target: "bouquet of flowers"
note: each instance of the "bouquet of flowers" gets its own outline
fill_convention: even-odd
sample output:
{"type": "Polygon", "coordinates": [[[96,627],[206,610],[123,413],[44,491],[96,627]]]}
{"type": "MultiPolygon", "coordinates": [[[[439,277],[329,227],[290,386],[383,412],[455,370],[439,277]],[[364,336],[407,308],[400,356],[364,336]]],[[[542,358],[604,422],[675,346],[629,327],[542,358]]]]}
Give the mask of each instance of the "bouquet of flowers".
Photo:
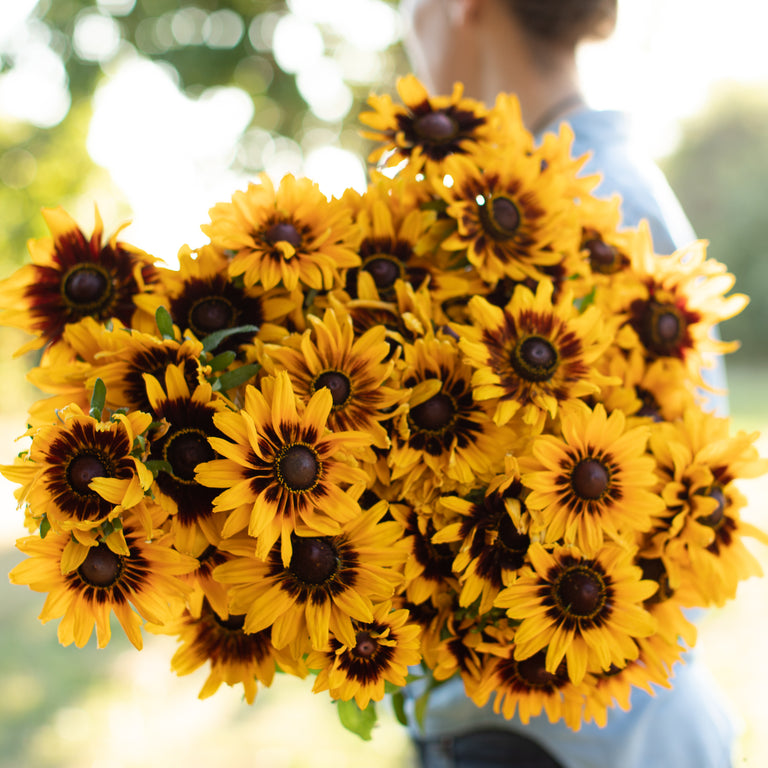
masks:
{"type": "Polygon", "coordinates": [[[468,698],[525,721],[542,713],[577,730],[583,722],[604,723],[610,706],[628,707],[632,687],[668,686],[673,667],[696,637],[683,609],[721,604],[734,597],[739,581],[761,571],[743,540],[768,537],[739,516],[745,502],[736,481],[767,471],[754,446],[757,434],[732,433],[729,421],[710,412],[712,390],[701,373],[737,345],[716,339],[712,327],[743,309],[747,297],[731,293],[734,278],[696,242],[676,253],[656,256],[647,227],[620,229],[620,199],[600,200],[591,193],[599,179],[582,173],[585,158],[573,158],[568,126],[536,143],[523,126],[516,98],[502,95],[491,109],[464,97],[458,84],[451,96],[431,96],[413,76],[398,83],[400,101],[373,95],[361,119],[376,145],[367,190],[328,200],[310,179],[264,177],[211,209],[202,248],[182,247],[174,270],[114,234],[105,240],[99,215],[89,238],[61,208],[43,210],[52,237],[29,242],[31,261],[0,284],[1,323],[26,329],[34,339],[19,351],[43,350],[28,378],[47,395],[29,409],[26,449],[1,473],[14,482],[30,535],[17,541],[26,558],[9,574],[13,582],[47,594],[40,619],[57,619],[60,643],[85,646],[95,628],[99,648],[109,643],[111,613],[139,650],[143,630],[174,635],[180,644],[170,664],[179,675],[210,666],[200,697],[239,683],[249,704],[276,672],[315,677],[314,692],[329,691],[346,725],[367,735],[386,691],[402,716],[402,690],[413,677],[423,677],[417,715],[436,684],[460,675],[468,698]]]}

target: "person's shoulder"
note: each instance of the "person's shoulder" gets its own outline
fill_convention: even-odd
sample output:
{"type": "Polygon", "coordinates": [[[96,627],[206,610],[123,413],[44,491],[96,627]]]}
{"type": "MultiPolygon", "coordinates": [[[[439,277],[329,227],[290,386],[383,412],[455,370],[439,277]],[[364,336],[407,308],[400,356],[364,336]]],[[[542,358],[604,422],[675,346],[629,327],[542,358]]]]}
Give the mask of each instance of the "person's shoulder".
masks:
{"type": "MultiPolygon", "coordinates": [[[[589,159],[584,167],[584,173],[600,173],[601,181],[594,193],[601,197],[609,197],[618,193],[622,199],[622,219],[625,226],[634,227],[642,220],[649,221],[655,248],[659,253],[668,253],[694,240],[694,233],[678,201],[661,171],[649,155],[635,140],[631,119],[627,114],[619,111],[584,108],[570,113],[566,120],[574,133],[571,155],[578,158],[588,153],[589,159]]],[[[547,130],[556,130],[558,125],[552,125],[547,130]]]]}

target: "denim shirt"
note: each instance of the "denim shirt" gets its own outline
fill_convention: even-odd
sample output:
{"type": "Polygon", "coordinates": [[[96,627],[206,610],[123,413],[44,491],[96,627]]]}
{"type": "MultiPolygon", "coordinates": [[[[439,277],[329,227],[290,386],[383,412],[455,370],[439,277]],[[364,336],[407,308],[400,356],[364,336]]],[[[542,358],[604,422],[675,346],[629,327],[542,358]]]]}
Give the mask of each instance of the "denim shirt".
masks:
{"type": "MultiPolygon", "coordinates": [[[[452,679],[431,693],[422,731],[415,723],[410,729],[414,738],[443,738],[479,730],[508,729],[522,734],[538,742],[566,768],[722,768],[730,765],[735,723],[716,685],[693,651],[686,655],[687,663],[676,665],[671,689],[658,688],[654,697],[639,689],[632,690],[630,710],[609,709],[607,724],[601,728],[593,723],[583,725],[579,731],[572,731],[562,722],[550,723],[544,712],[523,725],[517,714],[509,720],[493,712],[492,701],[480,709],[465,695],[461,679],[452,679]]],[[[650,225],[655,252],[666,255],[696,239],[692,229],[661,171],[631,144],[629,121],[622,113],[584,108],[567,115],[575,136],[571,154],[575,157],[591,152],[583,173],[599,172],[603,177],[594,194],[607,197],[619,192],[622,197],[622,219],[625,226],[635,226],[644,218],[650,225]]],[[[709,384],[725,390],[724,368],[721,360],[716,367],[703,372],[709,384]]],[[[710,399],[710,407],[721,415],[727,414],[727,399],[722,396],[710,399]]],[[[413,699],[408,695],[405,707],[413,724],[413,699]]],[[[557,130],[557,124],[551,124],[544,131],[557,130]]],[[[418,684],[409,694],[418,696],[418,684]]]]}

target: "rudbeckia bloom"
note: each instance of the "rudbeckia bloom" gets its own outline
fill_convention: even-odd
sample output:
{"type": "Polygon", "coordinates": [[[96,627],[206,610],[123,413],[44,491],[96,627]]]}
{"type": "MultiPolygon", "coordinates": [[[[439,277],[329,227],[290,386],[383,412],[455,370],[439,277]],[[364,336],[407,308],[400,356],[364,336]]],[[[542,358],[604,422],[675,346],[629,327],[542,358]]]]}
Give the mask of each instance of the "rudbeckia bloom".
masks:
{"type": "Polygon", "coordinates": [[[112,328],[103,328],[88,319],[75,326],[71,326],[64,332],[64,338],[83,360],[89,362],[85,385],[91,387],[96,378],[103,379],[107,392],[106,405],[114,409],[125,408],[150,412],[151,408],[144,376],[149,375],[164,382],[167,369],[174,367],[181,371],[188,387],[192,390],[202,381],[207,369],[199,362],[203,354],[202,342],[192,339],[181,341],[173,339],[160,339],[156,334],[127,329],[123,324],[114,323],[112,328]]]}
{"type": "Polygon", "coordinates": [[[76,405],[60,413],[60,423],[43,426],[34,431],[27,456],[13,465],[1,468],[7,479],[23,484],[17,499],[29,505],[31,515],[39,521],[45,518],[55,532],[71,534],[85,546],[94,545],[101,525],[117,518],[126,510],[141,504],[152,482],[152,475],[135,452],[134,440],[149,428],[152,418],[149,414],[137,412],[116,416],[112,421],[102,422],[84,413],[76,405]]]}
{"type": "Polygon", "coordinates": [[[493,149],[487,155],[470,157],[458,156],[447,159],[443,170],[451,180],[450,185],[438,184],[436,189],[447,204],[446,214],[456,221],[457,231],[442,242],[443,249],[465,252],[467,258],[485,281],[492,284],[505,277],[520,281],[531,278],[537,281],[544,276],[543,269],[559,264],[569,252],[575,255],[578,244],[578,230],[572,201],[563,194],[562,180],[556,175],[542,175],[540,161],[534,156],[524,155],[518,152],[493,149]]]}
{"type": "Polygon", "coordinates": [[[472,695],[473,701],[479,706],[484,706],[494,693],[493,710],[507,719],[512,719],[517,711],[522,723],[526,724],[544,711],[551,723],[562,720],[574,731],[580,730],[584,697],[589,685],[586,681],[577,686],[569,679],[564,662],[560,663],[554,672],[548,671],[545,665],[545,653],[540,651],[525,659],[515,659],[511,646],[507,651],[508,656],[491,660],[484,670],[482,679],[472,695]]]}
{"type": "Polygon", "coordinates": [[[215,247],[233,254],[229,263],[229,273],[233,278],[241,275],[247,287],[259,285],[268,290],[280,284],[290,291],[301,285],[318,290],[329,289],[340,283],[340,269],[358,266],[360,259],[355,251],[357,234],[348,209],[338,200],[328,200],[311,180],[305,178],[297,179],[290,175],[285,176],[276,191],[268,175],[262,174],[259,184],[249,184],[247,190],[234,193],[231,203],[219,203],[210,210],[211,223],[201,227],[215,247]]]}
{"type": "Polygon", "coordinates": [[[526,555],[531,539],[528,532],[530,517],[521,498],[522,487],[519,480],[504,492],[489,492],[480,500],[472,501],[453,496],[442,497],[441,504],[461,514],[460,520],[445,526],[432,537],[433,544],[460,542],[460,549],[453,563],[453,570],[458,574],[462,584],[458,605],[465,607],[470,606],[480,597],[479,612],[483,614],[491,610],[495,598],[503,587],[512,583],[526,561],[526,555]]]}
{"type": "Polygon", "coordinates": [[[469,487],[475,482],[491,476],[493,459],[500,459],[505,449],[503,433],[489,418],[483,406],[475,401],[471,385],[472,369],[461,360],[459,350],[454,339],[431,338],[417,339],[414,344],[405,346],[405,363],[401,376],[402,386],[410,391],[407,411],[396,417],[397,429],[388,457],[393,480],[404,478],[406,496],[413,492],[415,498],[425,498],[435,487],[445,491],[469,487]]]}
{"type": "Polygon", "coordinates": [[[661,358],[681,359],[688,368],[688,373],[697,384],[704,386],[701,376],[701,367],[711,367],[715,356],[731,352],[738,348],[738,342],[722,342],[712,335],[716,324],[739,313],[749,301],[744,294],[725,295],[736,281],[723,264],[707,257],[705,242],[699,241],[665,257],[655,256],[648,233],[642,230],[632,254],[632,275],[617,275],[618,282],[598,293],[597,300],[607,307],[607,312],[627,314],[627,327],[633,331],[644,357],[650,361],[661,358]]]}
{"type": "Polygon", "coordinates": [[[619,667],[639,656],[635,638],[648,636],[656,630],[656,621],[641,605],[656,589],[655,582],[643,580],[641,569],[632,563],[632,550],[619,545],[607,544],[592,557],[586,557],[576,548],[556,546],[552,553],[536,542],[527,550],[533,569],[499,594],[494,605],[506,610],[508,617],[522,621],[515,633],[514,661],[523,661],[545,650],[544,669],[550,674],[557,674],[561,661],[566,660],[568,677],[577,686],[589,671],[609,670],[612,664],[619,667]]]}
{"type": "Polygon", "coordinates": [[[226,488],[214,500],[215,512],[230,512],[222,533],[226,538],[246,528],[250,535],[257,538],[256,555],[265,559],[277,540],[281,541],[283,562],[286,566],[291,560],[292,534],[299,525],[325,535],[338,534],[341,524],[359,515],[359,505],[346,489],[353,483],[365,484],[366,473],[344,461],[344,455],[368,443],[370,439],[366,433],[354,431],[328,432],[326,425],[334,402],[331,392],[326,386],[315,392],[305,407],[296,399],[287,371],[262,381],[262,392],[250,385],[246,389],[244,405],[239,412],[223,412],[214,416],[214,424],[228,439],[213,437],[210,441],[212,448],[225,458],[207,462],[198,468],[196,477],[199,483],[211,488],[226,488]]]}
{"type": "Polygon", "coordinates": [[[526,504],[535,523],[532,529],[542,533],[546,544],[562,539],[568,544],[576,544],[582,551],[592,554],[602,546],[604,535],[634,543],[639,532],[649,531],[657,517],[665,512],[665,504],[655,492],[655,462],[645,452],[650,430],[645,424],[627,429],[624,413],[617,410],[608,415],[600,403],[592,410],[581,402],[561,410],[562,437],[554,435],[539,435],[531,447],[532,456],[521,458],[522,482],[531,491],[526,498],[526,504]]]}
{"type": "Polygon", "coordinates": [[[447,593],[459,593],[459,585],[456,577],[453,573],[452,566],[456,553],[453,545],[444,543],[434,543],[433,539],[438,529],[430,516],[418,513],[417,510],[405,504],[393,504],[390,509],[393,516],[403,529],[401,539],[409,554],[404,567],[404,583],[406,599],[415,604],[420,604],[429,600],[436,605],[440,604],[441,596],[447,593]]]}
{"type": "Polygon", "coordinates": [[[376,326],[355,338],[351,316],[328,309],[321,319],[309,315],[312,330],[285,340],[282,346],[268,344],[264,349],[270,359],[287,370],[292,382],[294,391],[306,404],[318,389],[328,388],[334,402],[326,423],[332,431],[355,430],[369,433],[372,446],[383,449],[389,446],[389,438],[381,422],[391,417],[393,407],[403,399],[403,393],[386,385],[393,371],[393,361],[385,362],[391,352],[384,326],[376,326]]]}
{"type": "Polygon", "coordinates": [[[96,626],[98,647],[105,647],[111,638],[110,615],[113,611],[129,639],[136,648],[142,649],[141,618],[161,625],[171,620],[181,607],[188,587],[177,577],[196,568],[196,561],[172,549],[170,535],[158,535],[149,542],[143,527],[127,516],[123,530],[129,553],[125,555],[116,554],[104,543],[88,548],[87,555],[78,568],[62,573],[64,553],[70,539],[70,535],[51,532],[44,538],[33,536],[18,540],[17,547],[29,557],[17,565],[10,573],[11,583],[28,585],[34,591],[48,593],[40,618],[43,623],[59,617],[58,638],[62,645],[85,646],[96,626]]]}
{"type": "Polygon", "coordinates": [[[210,663],[210,672],[198,695],[201,700],[213,695],[224,682],[231,687],[242,683],[246,702],[250,704],[254,702],[259,684],[266,687],[270,686],[278,669],[304,678],[307,669],[285,649],[277,649],[272,645],[269,630],[252,633],[243,632],[244,615],[226,615],[222,618],[204,601],[200,615],[196,616],[185,610],[179,619],[163,627],[148,626],[149,631],[177,636],[181,645],[171,658],[171,668],[180,676],[190,674],[205,664],[210,663]]]}
{"type": "Polygon", "coordinates": [[[181,366],[169,366],[165,376],[165,391],[154,377],[146,375],[147,392],[153,415],[166,426],[158,436],[151,436],[149,459],[162,463],[155,480],[155,487],[158,503],[163,506],[171,517],[171,527],[176,548],[191,555],[198,555],[210,544],[215,544],[220,540],[219,532],[212,522],[215,491],[198,483],[194,475],[197,465],[216,459],[216,454],[208,439],[212,437],[221,437],[222,433],[214,426],[214,416],[222,407],[221,402],[213,399],[211,385],[206,382],[199,384],[191,392],[184,378],[181,366]]]}
{"type": "Polygon", "coordinates": [[[499,425],[507,424],[519,410],[523,421],[539,432],[543,429],[547,415],[554,418],[561,402],[599,392],[602,385],[612,381],[598,371],[594,364],[612,341],[612,325],[595,307],[589,307],[580,315],[573,306],[570,295],[565,293],[554,303],[552,299],[553,283],[542,280],[534,293],[520,284],[504,309],[494,306],[481,297],[472,297],[469,307],[474,325],[454,327],[460,338],[460,346],[469,364],[476,369],[472,377],[473,397],[494,407],[494,421],[499,425]]]}
{"type": "Polygon", "coordinates": [[[365,137],[381,142],[382,146],[369,155],[369,162],[374,163],[383,157],[387,165],[395,165],[405,159],[417,170],[427,163],[438,163],[453,154],[466,152],[483,138],[488,111],[481,102],[463,97],[463,86],[458,82],[450,96],[431,96],[415,76],[409,75],[398,80],[396,89],[404,105],[396,105],[388,95],[372,95],[367,102],[373,111],[360,114],[359,120],[371,129],[362,133],[365,137]]]}
{"type": "Polygon", "coordinates": [[[391,611],[391,604],[387,602],[375,607],[372,622],[354,621],[355,643],[349,646],[332,636],[324,650],[311,652],[307,659],[308,667],[319,670],[312,692],[328,690],[333,699],[347,701],[353,698],[362,710],[372,701],[380,701],[384,696],[386,682],[400,687],[405,685],[409,667],[420,662],[419,642],[420,626],[408,622],[409,614],[405,609],[391,611]]]}
{"type": "MultiPolygon", "coordinates": [[[[279,322],[296,308],[296,302],[290,298],[285,290],[276,289],[267,292],[261,287],[246,288],[227,275],[228,259],[212,247],[207,246],[194,253],[185,247],[179,254],[179,270],[159,270],[160,279],[166,291],[171,316],[183,336],[187,330],[192,332],[196,338],[203,339],[211,333],[247,325],[259,327],[266,322],[279,322]]],[[[229,336],[217,346],[216,351],[237,350],[241,344],[251,343],[257,331],[247,331],[229,336]]]]}
{"type": "Polygon", "coordinates": [[[151,290],[156,278],[154,258],[126,243],[118,242],[116,233],[102,245],[103,224],[96,209],[93,234],[88,240],[72,218],[61,207],[41,211],[53,237],[30,241],[29,247],[32,263],[25,265],[0,284],[0,301],[4,307],[0,315],[0,323],[20,328],[37,337],[18,350],[16,354],[60,343],[64,328],[89,316],[102,323],[115,318],[129,326],[138,312],[134,299],[138,294],[151,290]]]}
{"type": "Polygon", "coordinates": [[[343,644],[354,647],[357,637],[352,621],[372,623],[374,604],[391,598],[402,577],[400,571],[406,552],[397,543],[400,527],[393,521],[380,521],[387,509],[386,502],[381,502],[345,524],[336,536],[292,536],[290,561],[284,565],[280,545],[273,547],[265,560],[253,556],[255,541],[249,537],[237,537],[222,543],[222,547],[239,556],[215,569],[214,578],[229,586],[231,612],[245,614],[244,630],[250,633],[272,628],[272,641],[277,648],[304,643],[308,636],[314,649],[325,649],[330,631],[343,644]]]}
{"type": "Polygon", "coordinates": [[[658,425],[649,443],[658,464],[660,493],[667,505],[667,519],[660,520],[649,538],[648,556],[664,557],[672,586],[677,587],[684,573],[689,569],[704,604],[721,604],[734,597],[740,580],[763,573],[758,561],[745,545],[744,537],[752,537],[768,545],[768,535],[741,518],[740,510],[746,506],[746,499],[737,486],[738,479],[758,477],[768,471],[768,460],[759,458],[754,444],[759,433],[729,433],[730,421],[705,412],[688,411],[681,422],[658,425]]]}

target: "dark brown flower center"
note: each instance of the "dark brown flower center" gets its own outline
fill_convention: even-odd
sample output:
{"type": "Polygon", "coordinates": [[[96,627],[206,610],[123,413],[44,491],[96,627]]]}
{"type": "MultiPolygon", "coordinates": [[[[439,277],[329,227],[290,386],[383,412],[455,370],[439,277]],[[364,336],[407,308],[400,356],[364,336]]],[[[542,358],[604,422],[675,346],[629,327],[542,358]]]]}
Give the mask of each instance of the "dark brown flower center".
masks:
{"type": "Polygon", "coordinates": [[[102,543],[94,547],[91,547],[84,561],[76,571],[84,582],[95,587],[107,588],[115,584],[123,572],[123,558],[111,551],[106,544],[102,543]]]}
{"type": "Polygon", "coordinates": [[[526,553],[530,544],[530,536],[526,533],[521,533],[517,528],[513,520],[508,514],[504,514],[500,523],[498,532],[499,538],[505,547],[509,550],[516,553],[526,553]]]}
{"type": "Polygon", "coordinates": [[[344,374],[338,371],[325,371],[316,378],[313,385],[314,391],[324,388],[328,388],[332,396],[334,406],[340,406],[345,404],[349,398],[351,391],[350,379],[344,374]]]}
{"type": "Polygon", "coordinates": [[[420,139],[433,143],[446,143],[455,139],[458,134],[459,126],[455,120],[444,112],[437,111],[425,114],[415,119],[413,123],[413,129],[415,133],[420,139]]]}
{"type": "Polygon", "coordinates": [[[585,247],[588,251],[590,264],[594,271],[604,274],[611,274],[617,272],[621,265],[621,261],[619,252],[617,248],[607,243],[601,239],[594,238],[589,240],[585,243],[585,247]]]}
{"type": "Polygon", "coordinates": [[[95,265],[87,264],[78,264],[66,276],[63,289],[66,297],[71,303],[81,308],[99,307],[110,294],[110,282],[106,273],[95,265]]]}
{"type": "Polygon", "coordinates": [[[300,234],[294,225],[288,222],[278,222],[270,227],[265,234],[266,240],[272,244],[282,241],[288,242],[292,246],[297,249],[302,240],[300,234]]]}
{"type": "Polygon", "coordinates": [[[487,200],[483,200],[478,203],[480,220],[485,231],[493,238],[500,241],[512,238],[520,227],[521,219],[520,212],[516,204],[509,197],[497,196],[487,200]]]}
{"type": "Polygon", "coordinates": [[[510,236],[515,233],[520,224],[520,214],[515,204],[507,198],[501,197],[492,199],[491,203],[492,215],[493,220],[500,231],[510,236]]]}
{"type": "Polygon", "coordinates": [[[528,381],[539,382],[549,380],[558,367],[558,354],[551,342],[539,336],[529,336],[517,344],[512,353],[511,362],[514,370],[520,377],[528,381]]]}
{"type": "Polygon", "coordinates": [[[581,567],[568,569],[560,578],[554,588],[556,597],[563,612],[579,618],[589,618],[595,616],[604,606],[606,599],[605,585],[601,576],[594,571],[581,567]]]}
{"type": "Polygon", "coordinates": [[[362,631],[357,633],[356,638],[356,644],[354,650],[355,656],[370,657],[378,650],[378,642],[372,638],[368,632],[362,631]]]}
{"type": "Polygon", "coordinates": [[[529,686],[533,688],[549,688],[558,687],[563,682],[558,676],[547,671],[545,665],[545,653],[540,651],[528,658],[516,662],[518,676],[529,686]]]}
{"type": "Polygon", "coordinates": [[[440,392],[424,402],[411,408],[410,415],[413,422],[417,427],[425,431],[438,432],[449,426],[456,416],[456,407],[453,401],[447,394],[440,392]]]}
{"type": "Polygon", "coordinates": [[[381,255],[368,260],[363,268],[372,275],[375,284],[378,289],[383,290],[391,288],[399,277],[401,277],[402,271],[399,262],[397,262],[391,257],[385,255],[381,255]]]}
{"type": "Polygon", "coordinates": [[[593,458],[586,458],[578,462],[571,475],[571,484],[576,495],[583,499],[594,500],[601,498],[608,488],[610,480],[610,473],[603,463],[593,458]]]}
{"type": "Polygon", "coordinates": [[[206,335],[222,329],[232,327],[234,323],[235,314],[234,309],[230,303],[221,297],[210,297],[199,301],[191,310],[189,316],[191,327],[201,335],[206,335]]]}
{"type": "Polygon", "coordinates": [[[245,622],[245,615],[229,615],[226,619],[222,619],[214,612],[212,612],[213,617],[217,624],[218,624],[223,628],[230,631],[238,631],[242,630],[245,622]]]}
{"type": "Polygon", "coordinates": [[[652,352],[662,355],[673,353],[683,339],[687,327],[685,318],[675,306],[668,304],[659,304],[655,302],[649,302],[646,306],[641,319],[641,338],[646,347],[652,352]]]}
{"type": "Polygon", "coordinates": [[[165,447],[164,453],[166,461],[170,464],[176,478],[186,481],[193,481],[195,468],[201,463],[215,459],[215,454],[210,446],[204,433],[194,429],[184,429],[171,436],[165,447]]]}
{"type": "Polygon", "coordinates": [[[108,476],[108,471],[104,462],[98,457],[92,454],[85,453],[77,456],[71,461],[68,467],[67,472],[70,487],[76,492],[82,495],[95,493],[88,487],[91,480],[95,478],[108,476]]]}
{"type": "Polygon", "coordinates": [[[283,451],[277,462],[279,478],[283,485],[292,491],[305,491],[313,488],[317,481],[321,466],[316,453],[308,446],[301,444],[293,444],[283,451]]]}
{"type": "Polygon", "coordinates": [[[715,528],[722,522],[725,513],[726,505],[726,498],[722,489],[718,486],[713,486],[705,491],[699,491],[698,494],[714,499],[717,503],[716,507],[709,515],[697,517],[696,520],[703,525],[715,528]]]}
{"type": "Polygon", "coordinates": [[[331,539],[327,538],[305,537],[292,536],[293,549],[289,569],[292,574],[302,582],[309,584],[324,584],[336,573],[340,565],[340,559],[331,539]]]}

